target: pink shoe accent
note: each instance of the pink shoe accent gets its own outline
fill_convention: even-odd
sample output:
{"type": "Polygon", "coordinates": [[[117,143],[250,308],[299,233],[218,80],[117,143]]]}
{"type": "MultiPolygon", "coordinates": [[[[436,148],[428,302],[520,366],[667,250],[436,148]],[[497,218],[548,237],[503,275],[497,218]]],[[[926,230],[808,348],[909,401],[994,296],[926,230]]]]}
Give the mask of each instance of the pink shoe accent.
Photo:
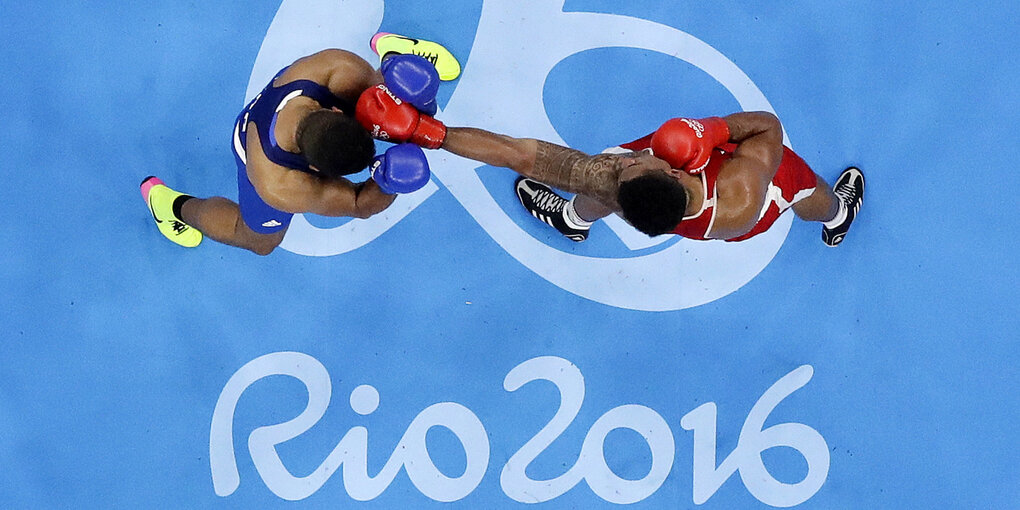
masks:
{"type": "Polygon", "coordinates": [[[150,176],[142,182],[140,186],[140,190],[144,200],[145,200],[148,205],[148,200],[149,192],[154,186],[159,185],[165,185],[163,181],[157,177],[153,176],[150,176]]]}
{"type": "Polygon", "coordinates": [[[391,33],[383,32],[379,32],[373,36],[370,42],[370,46],[373,51],[378,55],[378,51],[376,47],[377,41],[380,38],[387,35],[392,35],[391,33]]]}

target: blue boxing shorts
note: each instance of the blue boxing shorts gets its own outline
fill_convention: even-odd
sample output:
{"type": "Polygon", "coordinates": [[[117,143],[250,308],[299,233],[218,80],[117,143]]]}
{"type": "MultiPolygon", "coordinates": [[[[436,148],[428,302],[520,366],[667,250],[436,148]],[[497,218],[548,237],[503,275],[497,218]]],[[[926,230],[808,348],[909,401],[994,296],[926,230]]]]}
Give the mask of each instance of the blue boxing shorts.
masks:
{"type": "Polygon", "coordinates": [[[247,175],[246,162],[246,110],[237,118],[232,139],[232,148],[237,166],[238,202],[242,218],[246,225],[255,232],[261,234],[271,234],[288,228],[294,213],[283,212],[268,205],[258,194],[247,175]]]}

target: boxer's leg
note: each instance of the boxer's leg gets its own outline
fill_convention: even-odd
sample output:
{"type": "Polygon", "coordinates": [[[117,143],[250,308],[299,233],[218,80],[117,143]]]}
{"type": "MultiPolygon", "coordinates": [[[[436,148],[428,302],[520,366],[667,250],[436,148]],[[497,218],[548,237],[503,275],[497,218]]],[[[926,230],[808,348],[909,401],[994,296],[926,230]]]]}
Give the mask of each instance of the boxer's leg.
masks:
{"type": "Polygon", "coordinates": [[[281,243],[287,229],[285,224],[280,230],[269,233],[258,233],[249,228],[242,218],[238,204],[224,197],[213,197],[206,199],[193,198],[185,201],[181,206],[181,216],[184,221],[202,231],[207,237],[222,243],[246,249],[260,255],[268,255],[281,243]]]}
{"type": "Polygon", "coordinates": [[[813,193],[806,198],[795,203],[792,207],[799,218],[809,221],[818,221],[823,223],[822,239],[828,245],[834,247],[841,243],[862,204],[865,184],[863,174],[856,167],[849,167],[841,174],[834,187],[830,189],[827,183],[820,177],[816,176],[817,184],[813,193]]]}
{"type": "Polygon", "coordinates": [[[209,237],[219,242],[246,249],[260,255],[268,255],[281,243],[293,215],[269,206],[257,193],[247,174],[242,138],[235,129],[235,142],[232,146],[237,169],[238,201],[234,202],[222,197],[214,197],[206,199],[189,199],[180,206],[181,216],[201,230],[209,237]]]}
{"type": "Polygon", "coordinates": [[[833,219],[839,211],[840,207],[840,201],[830,188],[824,179],[816,175],[817,183],[813,193],[808,197],[793,204],[792,207],[796,215],[800,218],[807,221],[828,221],[833,219]]]}
{"type": "Polygon", "coordinates": [[[579,219],[590,223],[603,218],[613,213],[613,211],[605,206],[600,202],[585,195],[575,195],[568,205],[565,208],[569,214],[573,213],[577,215],[579,219]]]}

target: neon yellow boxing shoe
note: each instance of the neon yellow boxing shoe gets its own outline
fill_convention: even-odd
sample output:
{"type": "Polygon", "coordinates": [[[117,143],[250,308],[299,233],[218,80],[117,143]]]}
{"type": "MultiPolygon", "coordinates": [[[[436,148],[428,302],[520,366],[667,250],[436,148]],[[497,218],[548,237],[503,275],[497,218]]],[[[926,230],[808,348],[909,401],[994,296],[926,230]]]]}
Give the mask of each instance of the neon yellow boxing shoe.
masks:
{"type": "Polygon", "coordinates": [[[380,56],[380,61],[390,54],[412,54],[421,56],[430,61],[435,66],[442,81],[450,81],[456,79],[462,70],[456,58],[444,47],[437,43],[421,39],[416,39],[386,32],[379,32],[372,37],[370,44],[372,50],[380,56]]]}
{"type": "Polygon", "coordinates": [[[143,180],[140,186],[141,193],[146,202],[160,232],[166,237],[175,243],[185,247],[195,247],[199,245],[203,237],[201,232],[182,221],[174,212],[174,202],[180,197],[188,196],[168,188],[158,177],[150,176],[143,180]]]}

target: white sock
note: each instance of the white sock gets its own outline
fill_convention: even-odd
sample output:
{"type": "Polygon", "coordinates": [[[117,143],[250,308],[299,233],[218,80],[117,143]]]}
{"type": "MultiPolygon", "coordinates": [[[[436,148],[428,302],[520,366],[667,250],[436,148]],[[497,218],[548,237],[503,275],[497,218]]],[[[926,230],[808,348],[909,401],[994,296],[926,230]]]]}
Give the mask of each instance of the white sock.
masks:
{"type": "Polygon", "coordinates": [[[578,215],[574,207],[574,201],[576,195],[564,206],[564,218],[567,224],[573,228],[578,229],[589,229],[594,222],[585,220],[578,215]]]}
{"type": "Polygon", "coordinates": [[[847,214],[847,207],[845,203],[841,200],[839,200],[838,205],[838,210],[834,218],[830,220],[822,223],[825,227],[830,229],[834,228],[838,226],[846,220],[847,214]]]}

